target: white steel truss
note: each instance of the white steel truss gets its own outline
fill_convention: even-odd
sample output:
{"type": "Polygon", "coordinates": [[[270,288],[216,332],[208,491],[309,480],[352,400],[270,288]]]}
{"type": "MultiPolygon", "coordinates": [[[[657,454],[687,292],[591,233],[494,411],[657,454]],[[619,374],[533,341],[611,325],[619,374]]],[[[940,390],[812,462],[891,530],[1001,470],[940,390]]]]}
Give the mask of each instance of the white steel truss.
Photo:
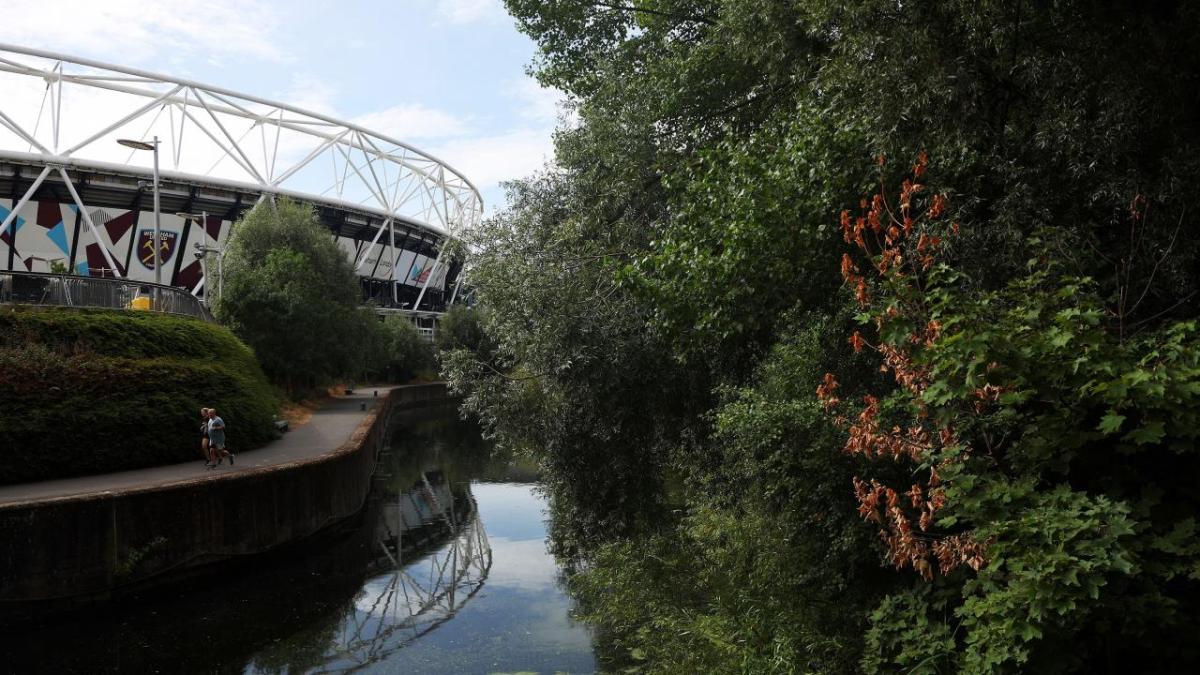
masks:
{"type": "Polygon", "coordinates": [[[408,523],[402,514],[408,510],[402,502],[417,499],[411,491],[394,495],[395,503],[384,502],[384,511],[395,514],[396,520],[382,527],[376,542],[385,562],[380,574],[367,583],[327,645],[324,662],[312,669],[315,673],[356,672],[385,661],[388,657],[441,626],[472,600],[485,585],[493,563],[493,552],[473,497],[469,497],[470,511],[463,517],[449,504],[454,498],[447,490],[443,495],[447,502],[440,501],[426,478],[426,494],[433,504],[428,519],[417,523],[408,523]],[[442,520],[448,541],[430,550],[420,551],[410,560],[403,554],[408,549],[403,540],[405,528],[427,525],[442,520]],[[399,525],[393,532],[391,525],[399,525]]]}
{"type": "Polygon", "coordinates": [[[119,138],[146,140],[156,136],[163,140],[161,160],[164,178],[255,192],[265,197],[282,194],[310,202],[377,214],[382,219],[411,224],[452,238],[462,229],[477,224],[484,210],[480,193],[464,175],[443,161],[404,142],[328,116],[258,97],[168,76],[45,51],[0,43],[0,158],[52,167],[71,185],[63,168],[121,172],[150,176],[150,155],[122,148],[114,142],[119,138]]]}

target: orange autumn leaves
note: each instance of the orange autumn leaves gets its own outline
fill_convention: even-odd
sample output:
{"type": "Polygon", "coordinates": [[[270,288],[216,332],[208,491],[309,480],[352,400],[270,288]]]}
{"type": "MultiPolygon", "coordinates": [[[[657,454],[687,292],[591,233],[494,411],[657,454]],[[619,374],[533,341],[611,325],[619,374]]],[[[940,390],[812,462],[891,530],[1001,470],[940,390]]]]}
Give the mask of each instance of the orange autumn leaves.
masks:
{"type": "MultiPolygon", "coordinates": [[[[885,428],[880,421],[880,402],[875,396],[864,396],[862,409],[847,413],[837,393],[839,385],[833,374],[826,374],[817,389],[817,396],[838,426],[848,431],[843,451],[875,460],[886,459],[930,466],[928,478],[901,491],[874,480],[853,479],[861,517],[878,525],[892,563],[898,568],[910,567],[929,580],[933,577],[934,562],[943,575],[964,564],[977,570],[985,563],[986,542],[978,542],[970,532],[952,534],[936,531],[936,517],[947,501],[939,473],[951,460],[940,456],[940,450],[961,446],[952,427],[932,425],[922,397],[931,384],[929,372],[913,360],[914,351],[933,346],[941,336],[942,324],[928,315],[920,298],[926,275],[938,259],[945,236],[958,234],[957,223],[945,226],[938,222],[946,213],[949,201],[941,193],[922,201],[925,186],[920,181],[927,171],[928,157],[923,151],[902,185],[894,209],[882,192],[860,202],[861,215],[853,216],[847,209],[839,217],[844,241],[858,249],[858,254],[842,253],[841,273],[861,309],[868,310],[879,333],[891,321],[900,320],[915,327],[898,344],[872,344],[857,330],[847,340],[857,354],[868,348],[880,354],[880,371],[891,372],[902,391],[907,392],[914,415],[908,424],[885,428]],[[883,308],[874,306],[877,296],[889,299],[883,308]],[[923,212],[916,205],[925,201],[923,212]]],[[[999,390],[983,392],[978,403],[995,402],[999,390]]]]}

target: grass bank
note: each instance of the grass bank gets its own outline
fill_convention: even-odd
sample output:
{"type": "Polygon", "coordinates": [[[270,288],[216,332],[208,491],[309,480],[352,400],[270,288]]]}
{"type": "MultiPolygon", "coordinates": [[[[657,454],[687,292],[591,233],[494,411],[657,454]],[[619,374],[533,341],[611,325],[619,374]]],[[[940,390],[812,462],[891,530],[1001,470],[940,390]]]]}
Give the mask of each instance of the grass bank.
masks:
{"type": "Polygon", "coordinates": [[[201,406],[216,407],[228,424],[231,445],[238,451],[260,446],[274,437],[273,417],[279,402],[250,349],[224,328],[192,319],[146,313],[15,307],[0,307],[0,449],[0,485],[161,465],[199,458],[198,411],[201,406]]]}

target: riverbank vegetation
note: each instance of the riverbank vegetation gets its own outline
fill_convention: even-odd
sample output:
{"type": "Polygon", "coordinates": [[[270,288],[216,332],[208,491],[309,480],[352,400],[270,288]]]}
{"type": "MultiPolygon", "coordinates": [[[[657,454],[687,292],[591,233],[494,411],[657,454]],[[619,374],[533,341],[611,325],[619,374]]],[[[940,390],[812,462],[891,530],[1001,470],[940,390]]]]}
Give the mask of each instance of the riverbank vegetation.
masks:
{"type": "Polygon", "coordinates": [[[551,502],[553,546],[578,571],[570,578],[583,616],[598,624],[608,667],[660,672],[987,673],[1177,672],[1200,664],[1200,548],[1196,543],[1200,418],[1200,245],[1194,237],[1200,144],[1200,10],[1185,2],[956,2],[675,0],[629,3],[553,3],[507,0],[508,9],[541,49],[532,71],[569,96],[571,114],[557,133],[555,165],[510,187],[510,208],[469,234],[482,338],[444,354],[444,371],[502,445],[537,457],[551,502]]]}
{"type": "Polygon", "coordinates": [[[273,417],[278,399],[251,351],[224,328],[193,319],[153,313],[7,306],[0,315],[0,445],[0,483],[18,483],[200,460],[198,425],[201,406],[217,407],[228,420],[235,450],[256,448],[274,437],[273,417]]]}

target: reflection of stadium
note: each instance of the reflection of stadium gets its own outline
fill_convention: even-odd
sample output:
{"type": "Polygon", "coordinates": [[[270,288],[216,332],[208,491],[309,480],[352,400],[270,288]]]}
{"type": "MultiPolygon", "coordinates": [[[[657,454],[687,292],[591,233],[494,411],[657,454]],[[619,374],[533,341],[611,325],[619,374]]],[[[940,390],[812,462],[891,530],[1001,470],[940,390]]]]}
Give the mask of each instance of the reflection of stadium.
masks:
{"type": "MultiPolygon", "coordinates": [[[[180,671],[181,662],[187,672],[295,673],[343,671],[393,672],[380,662],[402,660],[396,653],[433,631],[453,627],[452,617],[468,604],[484,600],[480,591],[493,576],[492,546],[477,507],[471,484],[486,456],[473,429],[465,442],[444,424],[427,425],[426,420],[440,418],[435,409],[394,410],[387,442],[376,465],[367,499],[358,513],[307,540],[263,554],[236,557],[194,579],[151,587],[109,607],[88,607],[75,622],[21,623],[5,646],[3,672],[142,673],[180,671]]],[[[439,415],[460,425],[454,408],[447,407],[439,415]]]]}
{"type": "Polygon", "coordinates": [[[121,277],[136,281],[154,280],[151,154],[117,146],[116,139],[160,140],[162,279],[201,295],[206,284],[195,251],[197,245],[221,249],[229,240],[231,223],[256,204],[282,194],[311,204],[359,271],[365,300],[391,309],[434,312],[445,307],[459,289],[461,262],[443,255],[443,242],[482,216],[481,196],[468,179],[441,160],[401,142],[342,121],[257,97],[181,79],[0,43],[0,270],[36,272],[64,271],[83,276],[121,277]]]}
{"type": "Polygon", "coordinates": [[[379,575],[366,584],[326,650],[327,659],[317,672],[352,671],[383,660],[448,620],[483,587],[492,565],[492,551],[468,485],[459,486],[457,495],[439,471],[423,472],[413,488],[383,497],[375,530],[380,564],[379,575]]]}

